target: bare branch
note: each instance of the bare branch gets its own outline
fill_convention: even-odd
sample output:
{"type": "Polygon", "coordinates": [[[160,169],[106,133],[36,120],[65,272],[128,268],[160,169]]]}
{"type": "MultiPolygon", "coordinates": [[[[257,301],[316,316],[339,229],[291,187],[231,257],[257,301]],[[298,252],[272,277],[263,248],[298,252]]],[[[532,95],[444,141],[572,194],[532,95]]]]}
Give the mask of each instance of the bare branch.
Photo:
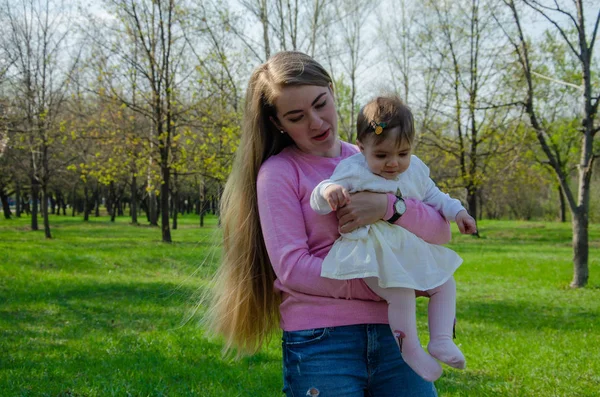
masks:
{"type": "Polygon", "coordinates": [[[581,60],[582,55],[575,47],[571,42],[563,28],[542,9],[545,9],[559,12],[569,17],[579,32],[581,32],[581,26],[579,26],[577,20],[569,13],[560,9],[557,5],[557,8],[552,8],[542,5],[536,1],[530,0],[521,0],[526,4],[533,9],[543,16],[547,21],[554,25],[559,33],[563,38],[573,53],[577,58],[581,60]]]}

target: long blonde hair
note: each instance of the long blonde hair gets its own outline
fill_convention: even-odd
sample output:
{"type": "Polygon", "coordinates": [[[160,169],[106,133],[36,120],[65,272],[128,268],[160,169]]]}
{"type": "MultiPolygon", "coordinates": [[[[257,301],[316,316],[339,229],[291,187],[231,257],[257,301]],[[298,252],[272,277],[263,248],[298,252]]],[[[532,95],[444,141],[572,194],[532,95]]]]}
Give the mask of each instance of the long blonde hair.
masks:
{"type": "Polygon", "coordinates": [[[297,52],[280,52],[254,70],[248,84],[246,95],[241,141],[237,150],[231,173],[225,186],[220,206],[223,237],[223,252],[220,266],[214,278],[215,283],[213,299],[208,310],[209,330],[225,337],[225,351],[236,349],[238,354],[257,352],[279,322],[280,295],[274,292],[273,284],[276,278],[264,243],[258,212],[256,183],[259,170],[265,160],[293,143],[287,134],[281,134],[270,119],[276,119],[275,100],[283,88],[290,86],[309,85],[328,86],[333,82],[326,70],[308,55],[297,52]]]}

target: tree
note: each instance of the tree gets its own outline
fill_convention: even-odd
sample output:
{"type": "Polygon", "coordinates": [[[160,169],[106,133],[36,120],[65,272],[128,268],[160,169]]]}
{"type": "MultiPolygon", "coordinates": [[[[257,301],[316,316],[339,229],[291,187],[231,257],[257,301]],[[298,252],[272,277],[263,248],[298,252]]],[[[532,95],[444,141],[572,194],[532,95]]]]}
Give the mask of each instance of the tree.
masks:
{"type": "Polygon", "coordinates": [[[174,138],[183,114],[189,110],[189,105],[180,103],[180,91],[186,78],[190,76],[186,62],[186,53],[190,44],[185,31],[187,25],[185,21],[189,8],[183,3],[177,3],[173,0],[110,0],[111,11],[118,21],[113,27],[114,35],[111,42],[105,46],[106,56],[115,60],[102,72],[110,76],[106,81],[111,84],[119,79],[127,81],[133,79],[129,69],[136,69],[139,80],[137,84],[143,90],[137,103],[132,100],[132,92],[122,89],[130,84],[106,86],[106,94],[112,99],[137,112],[151,120],[152,126],[150,146],[155,154],[160,173],[159,189],[162,242],[172,242],[169,223],[169,195],[171,172],[172,151],[176,145],[174,138]],[[117,64],[116,71],[111,67],[117,64]]]}
{"type": "Polygon", "coordinates": [[[243,42],[245,47],[259,62],[263,62],[276,52],[281,51],[302,51],[314,56],[318,51],[320,46],[327,43],[327,33],[330,28],[339,18],[333,11],[334,2],[325,0],[277,0],[272,2],[265,0],[239,0],[240,4],[260,23],[260,41],[247,33],[245,29],[237,25],[241,18],[233,18],[228,20],[228,24],[236,36],[243,42]]]}
{"type": "Polygon", "coordinates": [[[19,115],[19,120],[14,125],[15,133],[20,137],[19,141],[30,154],[30,164],[29,169],[33,207],[31,228],[37,231],[37,205],[40,189],[42,194],[41,205],[45,236],[51,238],[48,211],[49,192],[48,187],[51,174],[51,159],[57,138],[60,134],[59,121],[60,110],[66,99],[69,72],[78,61],[78,55],[71,57],[67,49],[70,32],[70,26],[68,22],[69,12],[63,3],[50,0],[26,0],[12,1],[4,0],[1,5],[6,23],[8,37],[4,39],[4,51],[12,65],[7,72],[13,98],[11,105],[19,115]]]}
{"type": "Polygon", "coordinates": [[[326,55],[329,65],[330,72],[334,81],[340,82],[343,89],[336,96],[338,103],[338,129],[341,137],[350,142],[354,142],[356,127],[356,114],[358,110],[358,77],[364,69],[364,65],[373,66],[367,63],[368,55],[372,48],[365,46],[365,28],[364,19],[372,13],[375,3],[365,0],[338,0],[334,2],[336,12],[339,17],[335,21],[330,32],[328,32],[326,44],[326,55]],[[338,31],[337,41],[330,35],[338,31]],[[336,73],[338,65],[342,72],[336,73]]]}
{"type": "Polygon", "coordinates": [[[479,191],[485,179],[484,169],[489,168],[494,156],[503,156],[511,152],[513,148],[503,136],[516,130],[503,127],[511,116],[511,108],[505,104],[512,102],[509,94],[502,96],[502,88],[506,75],[501,56],[506,47],[505,42],[498,38],[498,30],[493,18],[494,1],[478,0],[450,3],[427,0],[424,5],[429,13],[424,17],[423,28],[419,34],[423,43],[420,50],[424,58],[433,56],[432,61],[425,66],[425,93],[431,93],[431,82],[435,82],[436,97],[430,95],[425,104],[425,127],[419,142],[436,150],[439,161],[456,171],[453,183],[447,187],[464,187],[468,210],[476,219],[480,213],[478,206],[479,191]],[[434,99],[438,101],[435,115],[431,114],[432,105],[428,102],[434,99]]]}
{"type": "Polygon", "coordinates": [[[505,26],[505,31],[514,49],[516,57],[521,69],[525,85],[522,105],[536,134],[537,140],[555,174],[564,193],[572,216],[573,244],[573,261],[574,273],[571,287],[578,288],[586,285],[589,277],[589,242],[588,229],[591,179],[594,161],[600,154],[600,148],[594,144],[594,139],[600,128],[595,121],[597,115],[600,98],[598,79],[593,73],[594,62],[593,51],[600,23],[600,10],[592,15],[593,27],[590,33],[586,24],[587,15],[584,8],[589,4],[581,0],[573,0],[572,5],[568,5],[564,2],[554,1],[549,5],[544,1],[524,0],[519,2],[545,19],[567,46],[573,59],[577,63],[579,70],[578,83],[556,81],[560,84],[570,84],[580,89],[580,110],[579,114],[581,141],[580,157],[577,166],[577,198],[569,183],[569,177],[561,163],[558,152],[552,146],[552,133],[538,106],[539,95],[536,84],[537,68],[532,53],[531,42],[527,38],[523,28],[522,11],[514,0],[504,0],[512,15],[513,27],[505,26]]]}
{"type": "MultiPolygon", "coordinates": [[[[6,100],[0,96],[0,199],[3,210],[4,216],[6,219],[10,219],[12,215],[8,201],[9,194],[10,196],[9,187],[10,181],[13,177],[12,166],[11,168],[8,154],[9,146],[9,141],[8,128],[9,124],[8,120],[6,100]]],[[[0,52],[0,87],[4,87],[6,73],[8,68],[0,52]]]]}

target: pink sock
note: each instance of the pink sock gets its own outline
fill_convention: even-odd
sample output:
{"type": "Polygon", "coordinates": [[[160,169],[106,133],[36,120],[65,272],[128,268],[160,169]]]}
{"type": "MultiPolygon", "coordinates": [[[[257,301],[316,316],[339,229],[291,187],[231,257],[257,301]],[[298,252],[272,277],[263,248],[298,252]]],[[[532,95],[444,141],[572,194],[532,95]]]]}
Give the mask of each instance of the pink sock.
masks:
{"type": "Polygon", "coordinates": [[[430,295],[430,299],[428,309],[428,314],[430,337],[430,341],[428,345],[428,351],[434,357],[452,367],[459,369],[464,369],[466,365],[465,357],[453,341],[452,336],[456,311],[455,307],[456,293],[455,280],[452,278],[441,286],[432,290],[427,291],[430,295]]]}
{"type": "Polygon", "coordinates": [[[442,373],[442,369],[438,362],[421,347],[418,337],[408,337],[396,329],[394,333],[401,349],[401,353],[404,360],[419,376],[428,381],[432,382],[438,379],[442,373]]]}
{"type": "Polygon", "coordinates": [[[397,338],[403,359],[416,373],[424,379],[432,382],[438,379],[442,373],[442,369],[439,363],[424,350],[421,345],[418,337],[416,325],[416,301],[414,289],[400,288],[382,288],[378,286],[377,279],[372,278],[368,278],[364,280],[372,290],[388,302],[388,316],[390,327],[397,338]]]}

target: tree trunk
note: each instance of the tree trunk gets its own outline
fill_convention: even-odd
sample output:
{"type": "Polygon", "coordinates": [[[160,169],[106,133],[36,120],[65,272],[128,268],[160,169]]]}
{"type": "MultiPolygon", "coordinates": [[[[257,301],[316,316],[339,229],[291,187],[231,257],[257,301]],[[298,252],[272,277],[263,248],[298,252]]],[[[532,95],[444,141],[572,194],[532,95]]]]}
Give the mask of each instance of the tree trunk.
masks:
{"type": "Polygon", "coordinates": [[[101,195],[100,190],[99,183],[97,180],[96,185],[94,203],[95,213],[95,217],[99,217],[100,215],[100,209],[101,195]]]}
{"type": "Polygon", "coordinates": [[[50,202],[50,214],[56,214],[56,200],[52,194],[50,193],[47,194],[47,195],[50,202]]]}
{"type": "Polygon", "coordinates": [[[48,203],[49,199],[46,185],[45,183],[41,185],[42,193],[42,198],[41,207],[44,227],[45,237],[50,240],[52,237],[50,229],[48,203]]]}
{"type": "Polygon", "coordinates": [[[85,182],[84,185],[84,198],[83,207],[84,219],[82,219],[86,222],[89,221],[89,206],[88,187],[87,182],[85,182]]]}
{"type": "Polygon", "coordinates": [[[170,170],[168,166],[165,161],[162,161],[161,166],[161,171],[163,180],[161,186],[161,195],[160,199],[161,209],[161,221],[162,241],[168,243],[172,242],[171,237],[170,231],[169,212],[169,190],[170,170]]]}
{"type": "Polygon", "coordinates": [[[117,216],[118,207],[117,202],[113,202],[113,203],[110,214],[110,220],[113,224],[115,222],[116,214],[117,216]]]}
{"type": "Polygon", "coordinates": [[[31,215],[31,206],[30,199],[29,195],[25,194],[22,199],[22,204],[23,212],[25,212],[27,216],[31,215]]]}
{"type": "Polygon", "coordinates": [[[31,189],[31,198],[32,202],[31,215],[31,230],[35,231],[39,230],[38,221],[38,213],[39,191],[39,183],[33,175],[30,182],[32,182],[31,189]]]}
{"type": "Polygon", "coordinates": [[[156,196],[154,192],[152,191],[153,192],[149,192],[148,201],[148,220],[151,226],[158,226],[157,217],[157,207],[156,196]]]}
{"type": "Polygon", "coordinates": [[[177,230],[177,224],[179,208],[180,204],[179,202],[178,185],[177,187],[178,181],[178,177],[176,172],[174,173],[173,184],[173,194],[172,201],[173,219],[172,228],[173,230],[177,230]]]}
{"type": "Polygon", "coordinates": [[[589,249],[588,236],[588,212],[577,207],[577,211],[572,211],[573,248],[574,254],[573,258],[574,274],[573,279],[571,283],[571,287],[576,288],[583,287],[587,284],[589,275],[588,262],[589,249]]]}
{"type": "Polygon", "coordinates": [[[137,179],[135,173],[133,173],[131,181],[131,200],[130,204],[131,222],[134,225],[138,225],[137,214],[138,209],[137,188],[137,179]]]}
{"type": "Polygon", "coordinates": [[[205,182],[203,180],[201,187],[199,202],[200,225],[202,228],[204,225],[204,216],[207,210],[207,203],[206,199],[207,195],[207,187],[205,182]]]}
{"type": "MultiPolygon", "coordinates": [[[[65,195],[61,193],[61,207],[63,212],[63,216],[65,216],[67,215],[66,210],[67,206],[66,199],[65,195]]],[[[60,213],[60,209],[59,207],[59,211],[60,213]]]]}
{"type": "Polygon", "coordinates": [[[76,191],[77,185],[76,183],[73,187],[72,194],[72,198],[71,202],[72,206],[72,216],[73,218],[76,214],[76,191]]]}
{"type": "Polygon", "coordinates": [[[60,190],[56,190],[55,194],[56,200],[55,204],[56,206],[56,215],[60,216],[61,214],[62,195],[61,191],[60,190]]]}
{"type": "Polygon", "coordinates": [[[0,189],[0,199],[2,203],[3,210],[5,219],[10,219],[12,214],[11,215],[10,205],[9,207],[8,197],[5,193],[4,189],[0,189]]]}
{"type": "Polygon", "coordinates": [[[475,218],[477,218],[478,211],[477,210],[477,191],[475,187],[471,186],[470,185],[467,189],[467,202],[468,210],[469,214],[475,218]]]}
{"type": "Polygon", "coordinates": [[[107,209],[110,216],[110,221],[113,222],[115,221],[116,212],[117,210],[116,193],[114,185],[114,182],[110,181],[108,189],[109,189],[108,194],[107,205],[107,209]]]}
{"type": "Polygon", "coordinates": [[[564,223],[565,221],[566,223],[566,204],[563,190],[559,183],[558,187],[558,191],[560,203],[560,222],[564,223]]]}
{"type": "Polygon", "coordinates": [[[263,30],[263,41],[265,56],[265,60],[270,58],[270,53],[269,30],[269,24],[267,12],[267,5],[266,0],[261,0],[260,5],[260,18],[263,30]]]}
{"type": "Polygon", "coordinates": [[[106,197],[105,206],[106,209],[109,216],[111,215],[113,211],[114,201],[113,199],[114,195],[113,186],[113,182],[110,182],[109,186],[108,187],[108,193],[106,197]]]}
{"type": "MultiPolygon", "coordinates": [[[[467,199],[468,211],[471,216],[475,219],[477,226],[478,203],[477,199],[478,193],[478,189],[472,185],[468,187],[467,199]]],[[[477,231],[471,235],[480,237],[478,228],[477,231]]]]}
{"type": "Polygon", "coordinates": [[[17,218],[20,218],[22,210],[21,203],[22,198],[21,195],[21,186],[18,180],[16,183],[16,189],[15,210],[15,214],[17,218]]]}
{"type": "MultiPolygon", "coordinates": [[[[172,228],[173,230],[177,230],[178,222],[177,224],[178,216],[178,211],[175,207],[175,211],[174,209],[173,214],[172,228]]],[[[175,193],[175,197],[173,197],[173,200],[175,203],[174,205],[176,205],[176,200],[177,193],[175,193]]]]}

